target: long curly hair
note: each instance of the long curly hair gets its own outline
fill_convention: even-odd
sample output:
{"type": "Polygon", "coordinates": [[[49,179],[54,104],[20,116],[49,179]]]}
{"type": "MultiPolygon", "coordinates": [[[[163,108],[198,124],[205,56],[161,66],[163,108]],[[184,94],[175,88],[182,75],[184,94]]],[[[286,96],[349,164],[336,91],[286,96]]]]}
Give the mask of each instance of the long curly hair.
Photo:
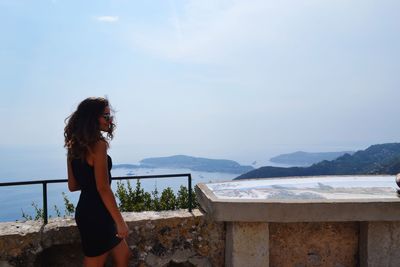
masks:
{"type": "MultiPolygon", "coordinates": [[[[84,100],[78,105],[77,110],[65,119],[66,125],[64,129],[64,140],[65,138],[64,147],[68,150],[67,155],[69,159],[85,159],[86,156],[95,143],[101,140],[108,142],[102,134],[100,130],[99,118],[103,113],[106,107],[110,107],[109,102],[107,99],[99,97],[91,97],[84,100]]],[[[110,140],[113,138],[113,132],[116,126],[111,120],[110,122],[110,126],[107,132],[107,139],[110,140]]]]}

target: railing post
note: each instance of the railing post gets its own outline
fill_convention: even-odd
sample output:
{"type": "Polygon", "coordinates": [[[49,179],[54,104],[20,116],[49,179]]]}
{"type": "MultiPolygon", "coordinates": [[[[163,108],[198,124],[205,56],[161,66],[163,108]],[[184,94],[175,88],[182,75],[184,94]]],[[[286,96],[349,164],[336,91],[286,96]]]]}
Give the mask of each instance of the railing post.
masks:
{"type": "Polygon", "coordinates": [[[48,219],[47,202],[47,183],[45,182],[43,182],[43,214],[44,224],[47,224],[48,223],[48,219]]]}
{"type": "Polygon", "coordinates": [[[189,193],[189,201],[188,206],[189,212],[192,212],[192,184],[191,175],[189,172],[188,177],[188,185],[189,191],[188,189],[189,193]]]}

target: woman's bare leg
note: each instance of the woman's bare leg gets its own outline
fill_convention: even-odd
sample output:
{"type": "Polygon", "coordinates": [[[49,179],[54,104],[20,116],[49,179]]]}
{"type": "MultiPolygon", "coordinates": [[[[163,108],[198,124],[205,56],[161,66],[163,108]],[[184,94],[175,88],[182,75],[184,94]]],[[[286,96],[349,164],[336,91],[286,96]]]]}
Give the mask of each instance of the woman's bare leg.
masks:
{"type": "Polygon", "coordinates": [[[104,267],[104,265],[106,261],[107,257],[109,253],[109,251],[99,256],[93,257],[86,257],[85,255],[83,263],[84,267],[104,267]]]}
{"type": "Polygon", "coordinates": [[[129,262],[129,257],[130,259],[131,254],[130,250],[125,239],[124,239],[116,246],[111,250],[111,254],[114,260],[115,266],[113,267],[127,267],[129,262]]]}

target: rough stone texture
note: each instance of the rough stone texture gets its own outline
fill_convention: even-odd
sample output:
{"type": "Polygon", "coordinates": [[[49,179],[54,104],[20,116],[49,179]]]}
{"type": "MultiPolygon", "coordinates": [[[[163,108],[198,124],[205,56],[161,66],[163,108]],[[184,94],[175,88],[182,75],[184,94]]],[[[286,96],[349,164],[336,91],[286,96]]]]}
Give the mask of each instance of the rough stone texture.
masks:
{"type": "Polygon", "coordinates": [[[400,255],[399,251],[400,245],[400,222],[361,222],[360,237],[360,252],[361,266],[375,267],[395,267],[400,266],[400,255]]]}
{"type": "Polygon", "coordinates": [[[227,223],[226,236],[226,249],[225,258],[227,266],[239,267],[243,266],[262,267],[269,267],[269,230],[268,223],[254,223],[234,222],[232,223],[227,223]]]}
{"type": "Polygon", "coordinates": [[[1,266],[32,266],[37,254],[43,250],[40,242],[42,225],[41,222],[31,222],[27,223],[17,222],[9,222],[5,223],[0,223],[0,260],[1,266]]]}
{"type": "MultiPolygon", "coordinates": [[[[127,240],[133,254],[129,266],[224,266],[225,236],[224,224],[207,221],[199,210],[194,210],[191,214],[185,210],[177,211],[130,213],[123,213],[131,232],[127,240]]],[[[70,218],[66,219],[57,218],[49,220],[49,224],[43,227],[40,222],[24,222],[0,223],[0,267],[58,266],[56,267],[81,266],[83,257],[81,250],[80,239],[74,220],[70,218]]],[[[105,266],[111,266],[110,259],[105,266]]]]}
{"type": "Polygon", "coordinates": [[[133,230],[127,241],[130,246],[133,253],[135,255],[148,266],[168,266],[168,264],[190,264],[186,266],[224,266],[224,260],[225,238],[224,224],[212,222],[204,219],[200,211],[196,210],[192,216],[187,216],[187,212],[175,213],[173,217],[165,213],[146,212],[140,213],[140,217],[136,214],[132,213],[124,215],[128,222],[129,228],[133,230]],[[158,257],[158,263],[153,260],[158,257]]]}
{"type": "Polygon", "coordinates": [[[307,267],[316,266],[338,267],[343,266],[357,266],[358,262],[358,245],[359,223],[355,222],[313,223],[269,223],[270,237],[270,266],[276,267],[285,266],[307,267]]]}
{"type": "Polygon", "coordinates": [[[82,266],[83,256],[80,243],[72,243],[74,244],[55,245],[45,249],[42,253],[38,254],[36,258],[33,266],[37,267],[46,266],[68,267],[73,266],[82,266]]]}

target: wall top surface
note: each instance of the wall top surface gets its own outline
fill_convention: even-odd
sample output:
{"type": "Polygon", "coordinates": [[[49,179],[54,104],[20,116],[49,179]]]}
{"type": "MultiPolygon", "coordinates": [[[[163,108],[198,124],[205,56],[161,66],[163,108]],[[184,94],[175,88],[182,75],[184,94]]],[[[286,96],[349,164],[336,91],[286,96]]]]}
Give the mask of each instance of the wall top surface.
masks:
{"type": "Polygon", "coordinates": [[[217,200],[264,200],[269,201],[302,200],[308,201],[311,200],[347,200],[351,201],[358,200],[368,200],[391,199],[396,201],[400,199],[397,194],[397,186],[395,180],[395,176],[320,176],[316,177],[299,177],[258,179],[246,180],[237,180],[225,182],[209,183],[205,185],[212,193],[217,200]]]}
{"type": "Polygon", "coordinates": [[[236,180],[224,182],[201,184],[197,185],[196,190],[200,205],[208,216],[218,221],[279,222],[334,221],[400,221],[400,196],[397,192],[398,188],[395,181],[395,176],[378,175],[360,176],[322,176],[277,178],[242,180],[236,180]]]}

